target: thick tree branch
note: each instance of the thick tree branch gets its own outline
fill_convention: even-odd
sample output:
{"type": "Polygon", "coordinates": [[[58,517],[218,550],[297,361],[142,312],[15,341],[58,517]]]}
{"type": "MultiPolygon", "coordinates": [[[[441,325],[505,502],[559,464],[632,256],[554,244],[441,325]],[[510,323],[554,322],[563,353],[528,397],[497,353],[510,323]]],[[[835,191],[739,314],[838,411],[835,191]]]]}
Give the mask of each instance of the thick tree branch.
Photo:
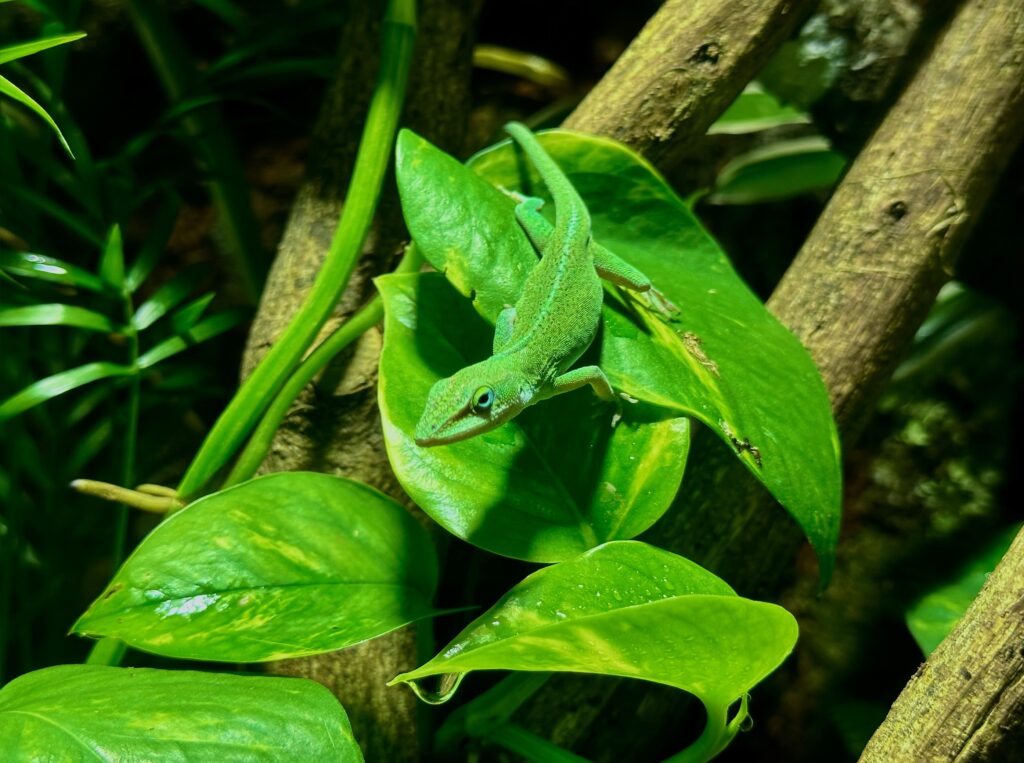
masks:
{"type": "MultiPolygon", "coordinates": [[[[966,3],[841,185],[768,305],[810,349],[829,387],[839,426],[847,445],[855,437],[940,285],[950,277],[952,265],[1023,130],[1024,28],[1019,0],[966,3]]],[[[723,447],[708,447],[711,437],[698,442],[678,504],[645,538],[687,556],[716,571],[746,595],[777,596],[801,541],[797,531],[723,447]]],[[[521,723],[602,761],[642,756],[636,743],[677,722],[679,699],[663,688],[559,676],[525,710],[521,723]],[[637,721],[652,729],[652,733],[638,733],[637,721]]],[[[606,124],[598,129],[608,134],[631,135],[629,128],[615,130],[606,124]]]]}
{"type": "Polygon", "coordinates": [[[860,763],[879,763],[903,760],[956,761],[1008,761],[1024,759],[1024,532],[1022,530],[959,624],[914,675],[863,752],[860,763]]]}
{"type": "Polygon", "coordinates": [[[1018,0],[965,4],[939,39],[934,50],[850,170],[768,304],[775,314],[799,336],[816,360],[829,387],[837,420],[848,438],[856,432],[932,302],[937,289],[948,279],[966,238],[1020,139],[1024,115],[1024,9],[1018,0]]]}
{"type": "Polygon", "coordinates": [[[673,163],[688,140],[702,136],[800,22],[817,4],[810,0],[667,0],[608,72],[564,123],[564,127],[609,136],[634,148],[664,170],[673,163]]]}

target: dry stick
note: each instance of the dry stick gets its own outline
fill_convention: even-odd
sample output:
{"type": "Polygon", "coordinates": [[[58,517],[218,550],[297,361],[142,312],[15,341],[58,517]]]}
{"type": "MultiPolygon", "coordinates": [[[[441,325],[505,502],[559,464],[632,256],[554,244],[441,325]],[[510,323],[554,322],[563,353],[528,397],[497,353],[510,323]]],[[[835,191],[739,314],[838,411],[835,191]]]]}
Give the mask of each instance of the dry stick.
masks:
{"type": "MultiPolygon", "coordinates": [[[[293,207],[248,344],[243,370],[249,371],[288,322],[309,289],[336,227],[378,61],[380,3],[353,2],[340,42],[341,62],[315,128],[306,177],[293,207]]],[[[371,330],[344,365],[340,380],[329,375],[343,364],[333,363],[318,384],[321,395],[304,394],[279,434],[263,471],[308,469],[345,475],[363,481],[403,500],[385,456],[376,404],[376,353],[380,333],[371,330]]],[[[416,632],[408,627],[341,652],[270,664],[270,672],[312,678],[327,686],[344,704],[367,760],[413,761],[421,758],[420,739],[424,712],[410,691],[385,686],[390,677],[419,663],[416,632]]],[[[478,0],[419,0],[419,29],[403,122],[442,146],[459,147],[465,128],[472,43],[478,0]]],[[[385,269],[405,234],[392,184],[392,191],[383,196],[365,256],[338,308],[338,315],[350,315],[374,292],[370,278],[385,269]]]]}
{"type": "MultiPolygon", "coordinates": [[[[1020,0],[965,3],[933,51],[848,174],[768,305],[807,344],[827,383],[843,439],[848,446],[873,408],[874,402],[943,282],[1020,137],[1024,120],[1024,26],[1020,0]]],[[[645,538],[710,567],[747,595],[777,596],[801,540],[794,526],[721,446],[696,448],[678,504],[645,538]]],[[[658,737],[677,719],[678,694],[629,682],[596,682],[577,677],[559,677],[537,696],[518,722],[563,744],[581,743],[579,750],[599,760],[642,759],[642,741],[658,737]]],[[[630,135],[632,131],[588,117],[587,129],[605,134],[630,135]]],[[[639,135],[658,134],[657,128],[646,121],[639,135]]],[[[623,119],[622,110],[610,109],[611,119],[623,119]]]]}
{"type": "Polygon", "coordinates": [[[1024,531],[1021,531],[961,622],[915,673],[860,757],[861,763],[884,763],[907,760],[948,761],[1008,761],[1024,759],[1024,531]]]}

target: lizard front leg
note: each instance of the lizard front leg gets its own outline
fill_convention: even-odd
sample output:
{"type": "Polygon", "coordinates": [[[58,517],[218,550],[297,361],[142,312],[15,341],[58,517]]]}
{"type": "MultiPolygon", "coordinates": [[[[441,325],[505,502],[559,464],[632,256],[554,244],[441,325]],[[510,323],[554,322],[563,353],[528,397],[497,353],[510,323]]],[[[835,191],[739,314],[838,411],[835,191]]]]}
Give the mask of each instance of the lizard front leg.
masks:
{"type": "Polygon", "coordinates": [[[590,385],[599,398],[606,401],[616,401],[616,395],[607,377],[599,366],[594,365],[580,367],[561,374],[552,381],[549,396],[560,394],[574,390],[583,386],[590,385]]]}
{"type": "Polygon", "coordinates": [[[631,403],[638,403],[637,399],[623,392],[616,394],[604,372],[596,364],[573,369],[555,378],[552,383],[551,388],[547,396],[551,396],[574,390],[585,385],[590,385],[599,398],[615,404],[616,410],[612,418],[611,425],[614,429],[622,418],[621,398],[631,403]]]}

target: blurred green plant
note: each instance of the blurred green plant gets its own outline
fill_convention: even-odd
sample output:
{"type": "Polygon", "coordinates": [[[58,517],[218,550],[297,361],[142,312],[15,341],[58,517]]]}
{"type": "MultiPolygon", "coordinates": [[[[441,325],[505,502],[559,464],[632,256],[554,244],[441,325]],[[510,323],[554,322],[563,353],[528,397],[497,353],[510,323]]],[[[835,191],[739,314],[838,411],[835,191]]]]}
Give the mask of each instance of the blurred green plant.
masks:
{"type": "MultiPolygon", "coordinates": [[[[85,37],[85,33],[74,33],[50,37],[42,38],[26,42],[0,47],[0,65],[52,48],[78,40],[85,37]]],[[[57,136],[62,146],[73,159],[73,153],[56,122],[44,108],[26,93],[5,77],[0,76],[0,93],[24,105],[45,121],[57,136]]]]}
{"type": "Polygon", "coordinates": [[[907,626],[925,656],[929,656],[959,622],[982,588],[988,576],[995,568],[1023,526],[1018,524],[999,531],[958,566],[953,574],[947,577],[945,582],[930,590],[911,606],[906,613],[907,626]]]}

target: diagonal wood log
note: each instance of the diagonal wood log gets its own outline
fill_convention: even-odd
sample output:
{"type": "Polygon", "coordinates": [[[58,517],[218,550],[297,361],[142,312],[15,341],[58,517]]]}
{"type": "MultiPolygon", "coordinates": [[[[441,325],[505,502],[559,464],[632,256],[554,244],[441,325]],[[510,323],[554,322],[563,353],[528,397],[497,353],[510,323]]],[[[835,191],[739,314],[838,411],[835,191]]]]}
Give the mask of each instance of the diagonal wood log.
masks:
{"type": "Polygon", "coordinates": [[[862,753],[860,763],[881,763],[903,760],[955,761],[1010,761],[1024,759],[1024,530],[1020,532],[959,624],[915,673],[862,753]]]}
{"type": "MultiPolygon", "coordinates": [[[[379,60],[379,29],[384,5],[379,2],[351,2],[340,42],[341,62],[315,126],[306,177],[293,206],[248,343],[242,373],[248,373],[287,324],[309,290],[330,243],[341,210],[379,60]]],[[[406,502],[385,458],[376,403],[376,368],[380,334],[376,329],[365,334],[358,347],[321,376],[316,392],[307,389],[278,434],[263,471],[309,469],[354,477],[406,502]]],[[[341,652],[268,665],[269,672],[307,677],[324,684],[343,702],[367,761],[415,761],[422,757],[424,708],[409,691],[385,686],[388,679],[420,662],[415,629],[406,628],[341,652]]],[[[479,0],[420,0],[418,32],[403,121],[435,142],[456,152],[461,145],[468,117],[468,81],[479,0]]],[[[405,234],[393,182],[386,184],[375,224],[362,261],[325,332],[358,307],[372,291],[371,278],[384,270],[405,234]]]]}
{"type": "MultiPolygon", "coordinates": [[[[851,444],[941,285],[948,279],[968,233],[1020,139],[1024,125],[1024,25],[1020,0],[963,3],[920,69],[843,181],[768,305],[807,346],[825,377],[844,443],[851,444]]],[[[645,538],[714,569],[745,595],[771,597],[779,593],[801,542],[796,529],[728,453],[705,436],[697,443],[679,502],[645,538]]],[[[645,740],[658,739],[679,721],[679,696],[660,687],[563,675],[555,679],[520,713],[519,723],[597,760],[641,759],[660,750],[645,749],[645,740]]],[[[619,123],[603,123],[596,114],[586,124],[591,131],[628,137],[619,123]]]]}
{"type": "Polygon", "coordinates": [[[710,125],[730,104],[817,3],[811,0],[667,0],[605,75],[565,121],[564,127],[611,137],[634,148],[664,170],[682,158],[687,141],[704,135],[710,125]]]}

